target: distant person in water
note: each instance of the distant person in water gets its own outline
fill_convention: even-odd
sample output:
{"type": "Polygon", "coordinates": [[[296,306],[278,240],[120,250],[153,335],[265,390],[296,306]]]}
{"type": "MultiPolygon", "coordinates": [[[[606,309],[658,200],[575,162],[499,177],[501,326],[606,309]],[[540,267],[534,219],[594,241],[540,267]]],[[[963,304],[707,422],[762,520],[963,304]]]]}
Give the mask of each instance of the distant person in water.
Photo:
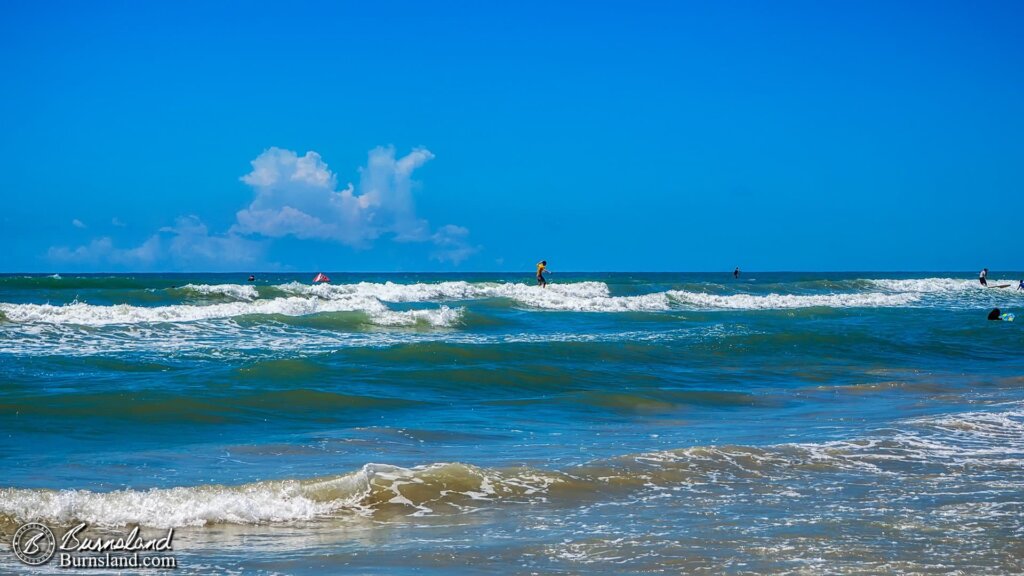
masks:
{"type": "Polygon", "coordinates": [[[1024,291],[1024,279],[1020,279],[1016,290],[1019,291],[1024,291]]]}
{"type": "Polygon", "coordinates": [[[546,260],[543,260],[537,264],[537,268],[536,275],[538,285],[542,287],[546,287],[547,282],[543,274],[546,270],[547,265],[546,260]]]}
{"type": "Polygon", "coordinates": [[[979,273],[979,280],[981,285],[986,287],[988,286],[987,281],[988,270],[989,269],[985,268],[979,273]]]}
{"type": "Polygon", "coordinates": [[[740,275],[740,271],[739,267],[736,267],[733,273],[734,278],[737,279],[738,279],[740,275]]]}
{"type": "Polygon", "coordinates": [[[255,277],[254,275],[250,275],[248,278],[248,282],[253,282],[255,281],[255,277]]]}
{"type": "Polygon", "coordinates": [[[993,321],[1001,321],[1001,312],[999,308],[993,308],[988,315],[988,320],[993,321]]]}

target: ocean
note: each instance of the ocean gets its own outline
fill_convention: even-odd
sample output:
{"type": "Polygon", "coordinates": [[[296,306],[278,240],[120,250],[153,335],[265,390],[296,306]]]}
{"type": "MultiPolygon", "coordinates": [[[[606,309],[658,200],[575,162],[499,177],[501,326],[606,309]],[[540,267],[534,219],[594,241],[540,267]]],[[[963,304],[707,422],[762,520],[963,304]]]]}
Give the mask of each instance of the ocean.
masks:
{"type": "Polygon", "coordinates": [[[995,288],[982,289],[973,273],[743,273],[557,273],[546,290],[535,286],[530,274],[342,274],[329,272],[332,284],[311,286],[312,274],[232,274],[2,275],[0,288],[0,573],[68,573],[54,563],[29,568],[11,554],[11,537],[21,524],[36,520],[60,532],[82,522],[107,535],[138,527],[149,536],[174,528],[175,574],[495,574],[727,573],[732,574],[1003,574],[1024,572],[1024,316],[1017,322],[988,322],[990,308],[1020,313],[1024,294],[1014,290],[1024,272],[993,274],[995,288]]]}

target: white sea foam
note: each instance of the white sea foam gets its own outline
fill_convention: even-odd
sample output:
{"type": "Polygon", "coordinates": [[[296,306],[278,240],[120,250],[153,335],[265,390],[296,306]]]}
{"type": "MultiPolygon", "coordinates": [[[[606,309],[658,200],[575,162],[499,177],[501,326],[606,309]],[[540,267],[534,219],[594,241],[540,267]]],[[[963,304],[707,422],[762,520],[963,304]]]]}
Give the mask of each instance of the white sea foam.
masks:
{"type": "Polygon", "coordinates": [[[447,306],[442,306],[437,309],[423,309],[399,311],[388,310],[375,312],[371,315],[374,324],[385,326],[409,326],[421,324],[425,324],[436,327],[450,327],[456,325],[460,320],[463,312],[463,308],[451,308],[447,306]]]}
{"type": "Polygon", "coordinates": [[[412,302],[481,299],[486,298],[506,298],[528,307],[551,310],[599,312],[650,311],[668,310],[669,303],[664,293],[656,293],[634,296],[611,296],[607,284],[600,282],[588,282],[553,284],[545,288],[526,284],[504,283],[471,283],[458,281],[433,284],[420,283],[407,285],[390,283],[380,284],[364,283],[349,285],[326,286],[284,285],[281,289],[315,294],[329,299],[341,295],[366,294],[391,302],[412,302]]]}
{"type": "Polygon", "coordinates": [[[329,284],[308,285],[296,282],[275,286],[280,290],[291,294],[316,296],[327,299],[357,295],[371,296],[387,302],[415,302],[476,299],[504,297],[516,299],[544,293],[576,298],[597,298],[609,296],[609,287],[603,282],[584,282],[557,284],[552,284],[545,288],[524,284],[483,282],[485,283],[473,283],[462,281],[448,281],[450,282],[401,284],[390,282],[383,283],[329,284]]]}
{"type": "Polygon", "coordinates": [[[893,292],[916,293],[964,293],[971,292],[980,294],[993,289],[992,286],[1010,285],[1008,289],[1000,294],[1011,293],[1016,287],[1018,282],[1014,280],[1005,280],[989,279],[989,288],[980,285],[977,279],[966,280],[962,279],[933,277],[935,278],[911,279],[872,279],[867,281],[881,289],[893,292]]]}
{"type": "Polygon", "coordinates": [[[10,322],[23,323],[71,324],[85,326],[99,326],[123,324],[161,323],[176,323],[251,315],[272,315],[301,316],[327,312],[365,312],[372,322],[388,325],[413,325],[423,322],[436,326],[450,326],[460,319],[461,309],[444,308],[437,310],[393,311],[376,298],[358,295],[326,299],[312,297],[289,297],[261,300],[200,305],[187,304],[151,307],[124,305],[101,306],[77,302],[61,306],[45,304],[20,304],[0,303],[0,311],[10,322]]]}
{"type": "Polygon", "coordinates": [[[341,285],[310,285],[291,283],[276,287],[288,293],[317,296],[328,299],[358,295],[372,296],[388,302],[451,301],[490,298],[508,298],[521,305],[535,309],[592,312],[664,311],[678,305],[693,309],[786,309],[812,307],[850,308],[855,307],[897,307],[918,303],[929,285],[928,280],[909,281],[907,290],[899,290],[899,284],[888,285],[880,284],[878,292],[811,294],[735,294],[727,295],[677,290],[629,296],[611,296],[609,288],[604,282],[554,283],[545,288],[526,284],[506,283],[472,283],[460,281],[436,283],[397,284],[393,283],[364,283],[341,285]]]}
{"type": "MultiPolygon", "coordinates": [[[[963,475],[965,468],[982,475],[985,470],[1009,470],[1024,467],[1024,414],[1019,403],[1013,410],[999,412],[981,411],[904,420],[857,438],[822,442],[790,443],[762,447],[742,446],[704,446],[634,455],[622,459],[670,470],[706,471],[711,480],[702,475],[690,478],[690,482],[719,485],[748,478],[770,478],[774,486],[789,480],[807,479],[803,472],[844,471],[878,478],[879,485],[897,485],[908,477],[923,475],[944,490],[953,490],[956,483],[972,481],[963,475]]],[[[1019,492],[1024,486],[1020,479],[1007,479],[1004,483],[1007,490],[1019,492]]]]}
{"type": "Polygon", "coordinates": [[[908,280],[869,280],[878,290],[869,292],[836,292],[820,294],[718,294],[681,290],[625,296],[612,296],[607,284],[600,282],[558,283],[544,288],[526,284],[485,282],[475,283],[460,281],[433,283],[396,284],[391,282],[330,285],[311,285],[292,283],[272,287],[288,296],[262,299],[254,286],[237,284],[204,285],[191,283],[180,289],[196,294],[223,296],[237,301],[202,305],[190,304],[150,307],[126,305],[99,306],[76,302],[64,305],[0,303],[0,314],[9,321],[23,323],[49,322],[92,326],[170,322],[192,322],[205,319],[274,314],[297,316],[327,312],[360,311],[366,313],[372,322],[385,326],[428,324],[434,326],[454,326],[463,310],[443,307],[435,310],[397,311],[391,309],[384,303],[447,302],[489,298],[505,298],[522,307],[539,310],[587,312],[656,312],[674,310],[763,310],[823,307],[841,308],[926,306],[932,304],[947,306],[976,305],[973,296],[1024,295],[1010,290],[980,290],[968,280],[932,278],[908,280]]]}
{"type": "Polygon", "coordinates": [[[253,314],[278,314],[290,316],[299,316],[322,312],[360,311],[375,312],[386,312],[386,307],[375,299],[356,297],[326,301],[314,298],[289,297],[251,302],[239,302],[198,305],[189,304],[149,307],[126,305],[94,305],[78,302],[60,306],[45,304],[0,304],[0,309],[10,321],[27,323],[34,322],[57,323],[97,326],[113,324],[126,324],[172,322],[188,322],[208,319],[234,317],[253,314]]]}
{"type": "Polygon", "coordinates": [[[954,439],[959,451],[974,455],[997,454],[1007,456],[1016,455],[1024,464],[1024,404],[1012,403],[1009,410],[999,411],[972,412],[908,420],[909,424],[941,436],[954,439]]]}
{"type": "Polygon", "coordinates": [[[472,283],[461,281],[451,282],[403,284],[391,283],[366,283],[334,285],[321,284],[312,286],[299,283],[280,284],[277,288],[288,293],[317,296],[325,299],[344,298],[356,295],[371,296],[387,302],[453,301],[492,298],[507,298],[527,307],[549,310],[596,312],[659,311],[670,309],[669,302],[664,292],[635,296],[611,297],[608,286],[602,282],[587,282],[552,284],[544,288],[532,285],[511,283],[472,283]]]}
{"type": "Polygon", "coordinates": [[[180,290],[193,293],[202,296],[224,296],[241,301],[251,301],[257,299],[259,296],[257,289],[251,285],[227,284],[210,285],[204,284],[188,284],[181,287],[180,290]]]}
{"type": "MultiPolygon", "coordinates": [[[[768,487],[787,499],[794,497],[793,486],[805,482],[833,482],[829,470],[865,475],[882,489],[891,484],[902,495],[905,478],[917,478],[913,485],[924,490],[954,490],[957,482],[967,481],[965,469],[982,476],[986,470],[1012,470],[1024,465],[1024,411],[1018,402],[1002,411],[979,411],[899,421],[859,438],[817,443],[791,443],[768,446],[700,446],[622,456],[572,468],[570,473],[522,468],[507,470],[481,468],[457,463],[435,463],[410,468],[372,463],[348,474],[307,480],[265,481],[236,486],[208,485],[99,493],[83,490],[45,490],[9,488],[0,490],[0,515],[20,522],[39,521],[67,524],[79,521],[105,526],[141,525],[153,527],[198,526],[220,523],[253,524],[310,520],[323,517],[367,517],[378,520],[393,516],[461,514],[500,502],[528,502],[532,498],[552,498],[551,486],[563,484],[562,492],[606,492],[611,485],[639,491],[639,498],[656,498],[679,488],[713,504],[755,492],[764,497],[768,487]],[[751,481],[759,485],[756,491],[734,489],[751,481]]],[[[1024,486],[1012,475],[984,489],[1017,494],[1024,486]]],[[[953,517],[970,509],[945,509],[953,517]]],[[[994,508],[984,514],[1003,514],[994,508]]]]}
{"type": "Polygon", "coordinates": [[[237,488],[209,487],[158,489],[146,491],[127,490],[108,493],[98,493],[81,490],[43,491],[39,490],[0,490],[0,509],[5,514],[21,519],[46,521],[55,523],[83,521],[98,525],[121,526],[132,523],[155,527],[176,526],[195,526],[218,522],[239,523],[254,523],[309,519],[330,512],[329,505],[312,501],[299,493],[297,481],[286,481],[237,488]]]}
{"type": "MultiPolygon", "coordinates": [[[[746,329],[730,325],[690,326],[667,330],[631,330],[616,332],[592,332],[568,331],[549,333],[528,332],[484,334],[467,331],[401,331],[385,330],[352,332],[276,323],[249,325],[241,325],[226,319],[213,319],[189,323],[112,325],[100,331],[79,325],[41,323],[13,325],[0,323],[0,354],[27,356],[52,355],[79,357],[114,354],[135,354],[156,360],[182,355],[221,359],[237,355],[269,357],[299,354],[315,354],[347,348],[373,348],[442,342],[454,345],[477,346],[571,342],[578,343],[701,341],[748,333],[746,329]]],[[[441,306],[436,312],[436,321],[416,318],[424,311],[405,311],[397,323],[387,324],[389,318],[375,319],[374,323],[387,326],[401,325],[412,326],[427,324],[446,328],[457,323],[451,316],[462,311],[441,306]]]]}
{"type": "Polygon", "coordinates": [[[859,468],[881,474],[906,474],[905,465],[950,466],[957,472],[964,466],[980,468],[991,465],[1018,468],[1024,465],[1024,407],[1016,402],[1009,411],[976,411],[946,415],[907,419],[875,436],[816,444],[799,444],[789,445],[809,452],[817,461],[841,464],[845,467],[859,468]]]}
{"type": "Polygon", "coordinates": [[[502,286],[495,296],[509,298],[524,306],[541,309],[550,310],[588,312],[612,312],[665,311],[672,307],[666,293],[661,292],[632,296],[609,296],[605,285],[596,283],[604,287],[603,294],[595,294],[593,289],[585,287],[581,290],[572,289],[573,284],[553,286],[546,288],[512,284],[502,286]]]}
{"type": "Polygon", "coordinates": [[[456,463],[436,463],[409,468],[382,464],[367,464],[357,471],[345,475],[307,480],[266,481],[236,486],[211,485],[102,492],[67,490],[0,489],[0,515],[23,521],[39,521],[64,524],[82,521],[101,526],[121,526],[136,524],[151,527],[200,526],[219,523],[252,524],[309,520],[332,515],[368,516],[388,508],[399,515],[420,516],[435,513],[432,507],[453,509],[463,512],[475,502],[488,501],[503,496],[541,494],[560,478],[542,473],[509,474],[456,463]],[[402,488],[414,484],[415,491],[402,488]]]}
{"type": "Polygon", "coordinates": [[[262,482],[239,486],[212,485],[143,490],[124,490],[104,493],[81,490],[62,490],[58,491],[11,489],[0,490],[0,513],[24,521],[46,521],[56,523],[83,521],[102,526],[122,526],[135,523],[153,527],[199,526],[211,523],[252,524],[312,519],[345,507],[354,508],[369,490],[367,467],[355,473],[318,482],[317,486],[322,490],[334,488],[337,498],[317,499],[302,482],[294,480],[262,482]]]}
{"type": "Polygon", "coordinates": [[[294,282],[276,286],[276,288],[286,293],[307,296],[314,296],[326,299],[346,298],[355,295],[371,296],[387,302],[418,302],[448,300],[466,300],[484,297],[483,293],[473,283],[459,282],[400,284],[390,282],[382,283],[372,283],[364,282],[353,284],[321,284],[311,285],[294,282]]]}
{"type": "Polygon", "coordinates": [[[817,307],[847,308],[858,307],[893,307],[904,306],[915,303],[920,299],[920,295],[907,293],[889,294],[876,292],[868,293],[837,293],[812,295],[774,294],[763,295],[745,294],[721,295],[673,290],[666,293],[674,300],[680,303],[698,308],[727,309],[749,309],[760,310],[817,307]]]}

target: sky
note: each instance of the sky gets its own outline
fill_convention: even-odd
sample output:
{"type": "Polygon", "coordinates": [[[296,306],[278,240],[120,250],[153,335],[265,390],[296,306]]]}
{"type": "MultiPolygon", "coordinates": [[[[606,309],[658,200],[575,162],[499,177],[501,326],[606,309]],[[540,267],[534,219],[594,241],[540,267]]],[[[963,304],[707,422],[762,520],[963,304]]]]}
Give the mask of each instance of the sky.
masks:
{"type": "Polygon", "coordinates": [[[530,271],[543,258],[553,271],[828,270],[1023,270],[1018,222],[1024,209],[1024,4],[1017,2],[400,2],[63,2],[11,0],[0,8],[0,272],[231,271],[530,271]]]}

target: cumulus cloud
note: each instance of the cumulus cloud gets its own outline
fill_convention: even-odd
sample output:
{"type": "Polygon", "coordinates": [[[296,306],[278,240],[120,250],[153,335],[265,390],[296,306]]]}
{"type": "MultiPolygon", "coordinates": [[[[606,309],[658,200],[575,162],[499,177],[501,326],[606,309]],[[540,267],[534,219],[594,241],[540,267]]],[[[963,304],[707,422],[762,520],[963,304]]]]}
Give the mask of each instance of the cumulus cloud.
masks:
{"type": "Polygon", "coordinates": [[[262,243],[243,237],[231,232],[224,234],[210,234],[208,227],[197,216],[191,215],[178,218],[174,226],[161,228],[160,231],[169,235],[168,252],[170,259],[181,265],[201,264],[206,266],[214,262],[222,267],[240,264],[254,264],[261,258],[264,250],[262,243]]]}
{"type": "Polygon", "coordinates": [[[72,248],[63,246],[50,247],[47,255],[50,260],[67,264],[102,264],[127,267],[148,268],[156,264],[168,264],[184,268],[197,266],[223,268],[235,265],[255,263],[262,257],[263,249],[262,243],[232,234],[210,234],[207,226],[196,216],[179,217],[174,226],[164,227],[137,246],[126,248],[118,247],[110,237],[95,238],[90,243],[72,248]]]}
{"type": "Polygon", "coordinates": [[[80,220],[76,218],[72,220],[72,225],[77,228],[82,229],[86,228],[87,226],[80,220]]]}
{"type": "Polygon", "coordinates": [[[393,147],[377,147],[369,152],[366,167],[360,167],[358,188],[351,183],[339,188],[337,176],[316,152],[310,151],[301,156],[290,150],[271,148],[252,161],[252,171],[240,179],[254,188],[256,196],[250,205],[237,213],[233,232],[274,238],[287,236],[329,240],[364,249],[384,235],[401,242],[433,242],[438,248],[435,259],[458,263],[478,249],[468,245],[468,229],[449,225],[432,232],[428,221],[417,216],[413,194],[416,183],[412,177],[415,170],[435,157],[427,148],[418,148],[398,158],[393,147]]]}
{"type": "Polygon", "coordinates": [[[117,217],[113,217],[111,221],[111,225],[118,227],[126,227],[127,225],[126,223],[121,220],[117,217]]]}
{"type": "Polygon", "coordinates": [[[51,247],[48,252],[48,257],[53,261],[65,263],[94,264],[102,263],[118,265],[147,267],[153,263],[159,258],[161,250],[161,239],[155,234],[134,248],[117,248],[109,237],[103,237],[92,240],[89,244],[79,246],[75,248],[63,247],[51,247]]]}
{"type": "Polygon", "coordinates": [[[469,230],[464,227],[453,225],[445,225],[432,235],[431,240],[436,248],[430,257],[436,260],[458,264],[473,254],[479,251],[481,247],[470,245],[468,241],[469,230]]]}
{"type": "MultiPolygon", "coordinates": [[[[435,157],[427,148],[417,148],[398,158],[393,147],[377,147],[369,152],[366,165],[359,169],[358,187],[350,183],[340,188],[337,176],[316,152],[310,151],[301,156],[290,150],[271,147],[252,161],[252,171],[240,178],[256,192],[250,204],[236,213],[233,225],[225,233],[214,233],[196,216],[178,217],[173,226],[164,227],[136,247],[117,247],[110,237],[102,237],[77,247],[55,246],[48,253],[51,260],[67,263],[99,263],[146,268],[158,265],[194,269],[198,267],[228,269],[235,265],[259,264],[270,239],[286,237],[332,241],[357,248],[367,248],[383,236],[399,242],[432,244],[431,259],[458,264],[481,249],[470,243],[468,228],[450,224],[433,229],[428,221],[417,215],[413,193],[418,183],[412,178],[415,171],[435,157]]],[[[115,216],[111,221],[112,226],[124,227],[125,223],[115,216]]],[[[77,218],[73,223],[76,227],[86,228],[77,218]]]]}
{"type": "Polygon", "coordinates": [[[416,149],[400,159],[395,159],[395,149],[378,147],[369,153],[367,166],[360,169],[360,198],[365,197],[368,210],[365,214],[368,225],[375,219],[384,226],[384,231],[394,233],[396,241],[425,241],[429,235],[429,224],[416,216],[412,194],[413,181],[411,177],[414,170],[434,158],[433,154],[425,148],[416,149]]]}

